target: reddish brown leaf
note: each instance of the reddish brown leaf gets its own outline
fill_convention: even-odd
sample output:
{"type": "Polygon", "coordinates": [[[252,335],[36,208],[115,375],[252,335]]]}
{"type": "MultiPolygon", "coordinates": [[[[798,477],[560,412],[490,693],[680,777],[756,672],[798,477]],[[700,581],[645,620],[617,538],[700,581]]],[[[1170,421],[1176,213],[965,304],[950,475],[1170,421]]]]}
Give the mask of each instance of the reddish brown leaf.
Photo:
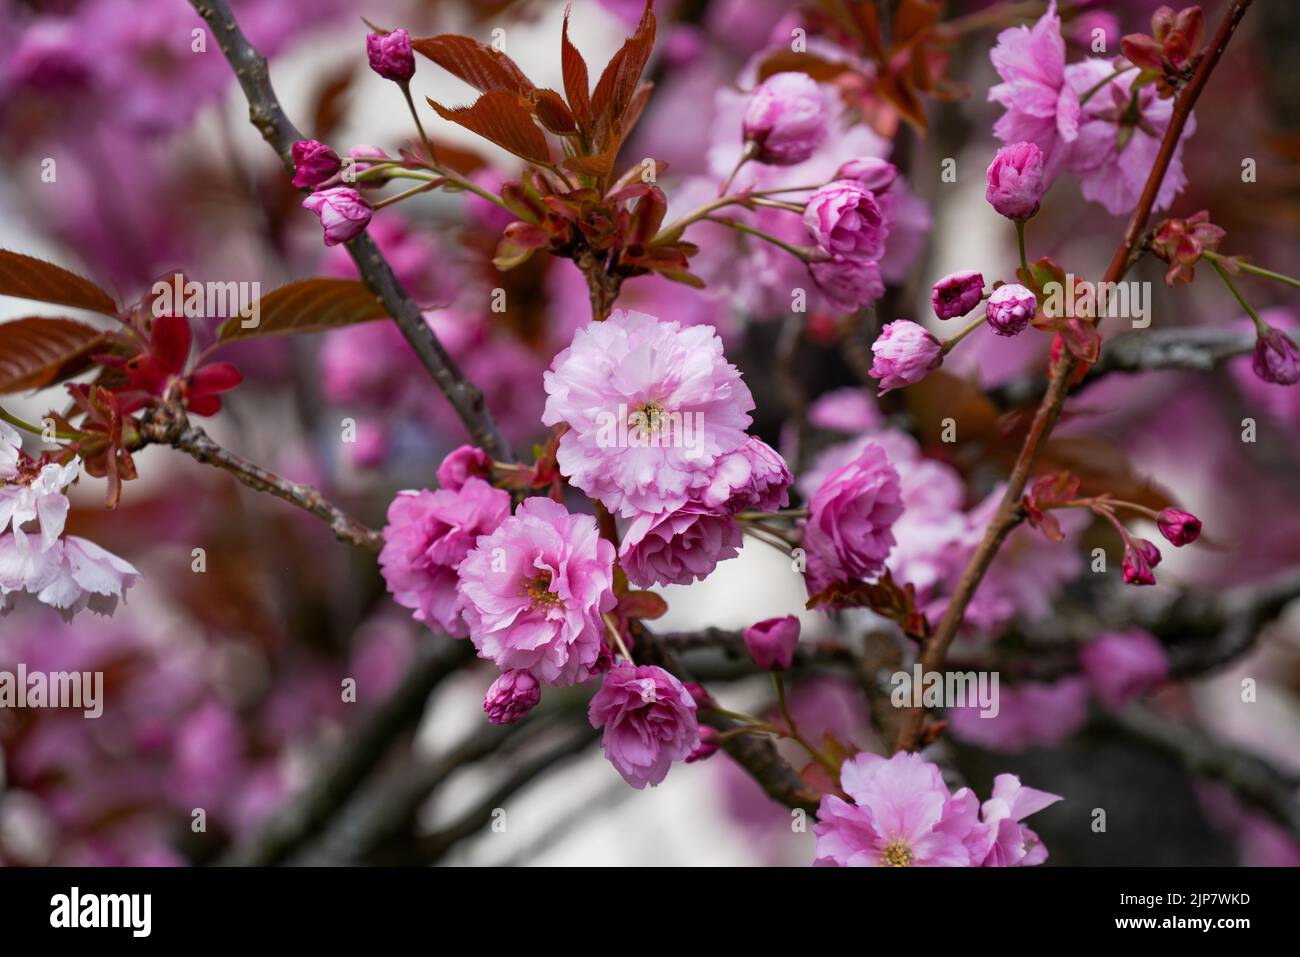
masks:
{"type": "Polygon", "coordinates": [[[104,340],[100,331],[86,324],[65,318],[29,317],[0,324],[0,395],[38,389],[74,376],[92,366],[92,357],[103,348],[104,340]]]}
{"type": "Polygon", "coordinates": [[[527,102],[517,94],[504,90],[484,93],[472,106],[460,108],[445,108],[431,99],[427,101],[441,117],[472,131],[511,152],[529,161],[544,164],[550,163],[549,149],[543,132],[535,125],[527,102]]]}
{"type": "Polygon", "coordinates": [[[533,84],[506,54],[465,36],[446,34],[413,41],[411,47],[483,93],[505,90],[520,95],[526,95],[534,89],[533,84]]]}
{"type": "Polygon", "coordinates": [[[798,72],[806,74],[819,82],[830,82],[853,69],[850,64],[830,61],[814,54],[783,49],[774,52],[763,59],[758,68],[757,79],[760,83],[773,75],[782,72],[798,72]]]}
{"type": "Polygon", "coordinates": [[[350,61],[344,68],[326,77],[323,83],[317,92],[313,116],[312,129],[317,139],[327,142],[338,128],[348,109],[348,94],[356,75],[356,65],[350,61]]]}
{"type": "Polygon", "coordinates": [[[588,67],[581,54],[568,38],[568,24],[571,7],[570,3],[565,10],[562,31],[562,66],[565,95],[579,127],[585,134],[589,132],[592,124],[592,109],[590,100],[588,67]]]}
{"type": "Polygon", "coordinates": [[[386,318],[388,314],[379,299],[360,280],[323,278],[316,278],[288,283],[272,291],[259,300],[259,323],[253,328],[244,328],[242,316],[234,316],[226,320],[218,330],[218,340],[227,341],[281,335],[315,333],[386,318]]]}
{"type": "Polygon", "coordinates": [[[576,120],[561,96],[551,89],[539,89],[533,91],[528,98],[533,107],[534,114],[547,130],[558,135],[572,134],[577,131],[576,120]]]}
{"type": "Polygon", "coordinates": [[[658,593],[647,591],[630,591],[620,599],[616,608],[616,615],[625,620],[629,619],[654,620],[663,616],[668,610],[668,604],[658,593]]]}
{"type": "Polygon", "coordinates": [[[60,267],[36,258],[7,250],[0,250],[0,295],[8,296],[86,309],[116,317],[119,310],[112,297],[89,280],[60,267]]]}
{"type": "Polygon", "coordinates": [[[902,0],[894,16],[892,31],[892,46],[895,52],[923,40],[930,29],[939,20],[940,6],[935,0],[902,0]]]}
{"type": "Polygon", "coordinates": [[[652,1],[648,0],[641,19],[635,32],[614,55],[604,69],[592,95],[591,107],[597,132],[598,145],[607,146],[621,134],[624,116],[636,90],[653,47],[655,35],[655,18],[652,11],[652,1]]]}

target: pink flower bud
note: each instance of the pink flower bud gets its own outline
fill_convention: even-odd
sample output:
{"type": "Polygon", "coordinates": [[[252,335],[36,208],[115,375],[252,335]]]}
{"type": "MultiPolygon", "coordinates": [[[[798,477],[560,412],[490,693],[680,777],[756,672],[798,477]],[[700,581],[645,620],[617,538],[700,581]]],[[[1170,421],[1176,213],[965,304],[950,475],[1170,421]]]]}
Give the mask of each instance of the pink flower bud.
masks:
{"type": "Polygon", "coordinates": [[[942,346],[934,336],[918,324],[907,320],[897,320],[886,325],[872,346],[874,358],[869,374],[881,382],[880,395],[922,380],[932,371],[940,366],[943,360],[942,346]]]}
{"type": "Polygon", "coordinates": [[[1267,330],[1258,337],[1252,361],[1252,369],[1257,377],[1266,382],[1283,385],[1292,385],[1300,380],[1300,353],[1290,338],[1282,332],[1272,327],[1267,327],[1267,330]]]}
{"type": "Polygon", "coordinates": [[[990,326],[997,335],[1011,337],[1018,335],[1028,324],[1038,309],[1035,295],[1027,288],[1018,284],[1006,284],[994,291],[988,302],[986,315],[990,326]]]}
{"type": "Polygon", "coordinates": [[[967,270],[953,273],[942,278],[932,287],[931,302],[936,316],[942,320],[956,318],[965,315],[975,308],[982,299],[984,279],[980,272],[967,270]]]}
{"type": "Polygon", "coordinates": [[[315,140],[296,141],[292,147],[292,156],[295,168],[295,173],[292,182],[295,187],[304,189],[316,187],[336,174],[341,169],[341,160],[335,151],[328,146],[315,140]]]}
{"type": "Polygon", "coordinates": [[[760,162],[775,165],[792,165],[806,161],[827,138],[829,111],[825,96],[816,82],[806,74],[798,72],[784,72],[775,74],[762,83],[752,94],[744,114],[743,133],[746,142],[753,144],[756,151],[755,158],[760,162]]]}
{"type": "Polygon", "coordinates": [[[1126,547],[1122,564],[1123,580],[1125,584],[1142,585],[1156,585],[1156,580],[1151,570],[1160,563],[1161,557],[1159,550],[1151,542],[1136,537],[1130,541],[1126,547]]]}
{"type": "Polygon", "coordinates": [[[877,260],[883,252],[888,229],[881,209],[871,192],[853,180],[837,180],[822,186],[809,199],[804,212],[804,222],[815,243],[833,257],[872,261],[877,260]]]}
{"type": "Polygon", "coordinates": [[[1169,675],[1169,662],[1163,646],[1151,635],[1138,629],[1129,632],[1104,634],[1085,644],[1079,652],[1080,664],[1096,695],[1103,705],[1114,710],[1122,708],[1140,695],[1163,682],[1169,675]]]}
{"type": "Polygon", "coordinates": [[[462,445],[447,455],[437,470],[437,475],[440,488],[456,491],[462,488],[469,478],[474,477],[486,480],[490,475],[492,464],[491,457],[481,449],[468,445],[462,445]]]}
{"type": "Polygon", "coordinates": [[[880,298],[884,292],[884,285],[878,265],[873,262],[836,256],[826,261],[809,263],[809,271],[818,288],[832,308],[840,312],[854,312],[880,298]]]}
{"type": "Polygon", "coordinates": [[[708,691],[701,684],[694,682],[684,683],[684,687],[699,709],[711,709],[717,707],[716,703],[708,691]]]}
{"type": "Polygon", "coordinates": [[[540,684],[530,672],[522,669],[504,671],[489,688],[484,699],[483,707],[491,723],[500,725],[516,723],[537,705],[541,697],[540,684]]]}
{"type": "Polygon", "coordinates": [[[1032,142],[1019,142],[1000,148],[987,171],[986,199],[998,213],[1014,220],[1026,220],[1036,213],[1047,185],[1044,173],[1044,157],[1039,147],[1032,142]]]}
{"type": "Polygon", "coordinates": [[[1157,525],[1162,535],[1174,545],[1180,547],[1196,541],[1200,534],[1202,526],[1201,521],[1195,516],[1185,511],[1168,506],[1157,515],[1157,525]]]}
{"type": "Polygon", "coordinates": [[[858,182],[865,188],[877,194],[887,192],[893,184],[897,176],[897,168],[891,163],[882,159],[868,157],[848,161],[841,166],[834,176],[834,180],[850,180],[858,182]]]}
{"type": "Polygon", "coordinates": [[[368,34],[366,44],[370,68],[381,77],[398,82],[408,82],[415,72],[415,65],[410,36],[406,29],[397,29],[387,34],[368,34]]]}
{"type": "Polygon", "coordinates": [[[707,759],[717,752],[721,745],[718,732],[711,727],[702,725],[699,729],[700,744],[684,758],[684,762],[689,764],[707,759]]]}
{"type": "Polygon", "coordinates": [[[754,662],[760,669],[770,671],[786,670],[791,667],[800,633],[800,622],[794,615],[763,620],[749,627],[744,633],[744,642],[754,662]]]}
{"type": "Polygon", "coordinates": [[[369,203],[353,188],[335,187],[311,194],[301,203],[302,207],[316,214],[320,219],[324,232],[324,242],[327,247],[351,240],[364,231],[371,218],[373,211],[369,203]]]}

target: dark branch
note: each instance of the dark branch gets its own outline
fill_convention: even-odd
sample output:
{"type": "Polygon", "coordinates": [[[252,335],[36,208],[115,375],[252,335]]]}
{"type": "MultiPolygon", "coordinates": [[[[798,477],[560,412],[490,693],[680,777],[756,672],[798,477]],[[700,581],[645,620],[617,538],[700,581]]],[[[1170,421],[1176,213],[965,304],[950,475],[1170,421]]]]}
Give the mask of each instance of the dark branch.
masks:
{"type": "MultiPolygon", "coordinates": [[[[368,234],[364,233],[346,244],[364,283],[379,297],[426,369],[457,412],[475,442],[499,461],[513,461],[512,453],[485,404],[482,392],[466,379],[425,320],[420,309],[402,287],[392,269],[368,234]]],[[[247,41],[225,0],[190,0],[193,7],[213,31],[219,47],[231,65],[249,105],[250,120],[288,168],[292,172],[292,143],[305,138],[287,117],[270,82],[267,60],[247,41]]]]}

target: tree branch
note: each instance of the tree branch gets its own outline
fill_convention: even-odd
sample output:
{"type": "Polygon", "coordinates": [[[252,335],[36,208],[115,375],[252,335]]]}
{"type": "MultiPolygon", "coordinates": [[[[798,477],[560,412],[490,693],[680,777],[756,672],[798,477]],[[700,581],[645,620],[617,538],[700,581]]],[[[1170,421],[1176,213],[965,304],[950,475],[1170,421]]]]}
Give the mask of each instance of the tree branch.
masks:
{"type": "MultiPolygon", "coordinates": [[[[1078,361],[1070,351],[1063,349],[1008,480],[1000,505],[961,577],[939,625],[923,645],[918,659],[924,672],[941,672],[948,650],[964,618],[966,608],[1005,539],[1020,520],[1020,500],[1040,450],[1059,417],[1074,377],[1078,361]]],[[[1147,182],[1103,281],[1112,283],[1120,281],[1134,261],[1154,202],[1194,105],[1252,0],[1234,0],[1188,85],[1177,97],[1168,127],[1147,182]]],[[[920,742],[926,710],[918,706],[907,713],[895,744],[895,750],[914,750],[920,742]]]]}
{"type": "Polygon", "coordinates": [[[375,552],[381,549],[384,542],[382,534],[356,520],[328,501],[312,486],[292,482],[226,449],[211,439],[201,427],[189,425],[183,415],[164,413],[147,416],[140,428],[140,434],[147,444],[167,445],[187,453],[198,462],[215,466],[230,474],[243,484],[255,490],[268,493],[307,511],[326,522],[335,536],[341,541],[375,552]]]}
{"type": "MultiPolygon", "coordinates": [[[[457,412],[476,444],[500,461],[513,461],[513,454],[486,406],[482,392],[466,379],[423,317],[419,307],[404,290],[391,267],[368,234],[364,233],[345,244],[366,286],[377,295],[430,375],[457,412]]],[[[304,138],[286,115],[270,82],[267,60],[248,42],[225,0],[189,0],[194,8],[213,31],[216,41],[231,66],[249,104],[250,121],[273,148],[289,171],[293,169],[292,144],[304,138]]]]}
{"type": "Polygon", "coordinates": [[[423,714],[428,696],[439,684],[473,657],[473,647],[466,641],[431,639],[422,643],[401,684],[350,737],[311,783],[249,840],[229,851],[219,863],[231,866],[271,866],[282,862],[323,827],[385,756],[393,739],[415,725],[423,714]]]}
{"type": "Polygon", "coordinates": [[[1210,737],[1198,729],[1181,724],[1143,707],[1132,707],[1119,714],[1101,719],[1102,725],[1111,727],[1148,746],[1174,757],[1191,773],[1223,784],[1247,803],[1264,812],[1289,833],[1293,840],[1300,841],[1300,802],[1296,797],[1300,780],[1287,776],[1258,756],[1242,753],[1210,737]]]}

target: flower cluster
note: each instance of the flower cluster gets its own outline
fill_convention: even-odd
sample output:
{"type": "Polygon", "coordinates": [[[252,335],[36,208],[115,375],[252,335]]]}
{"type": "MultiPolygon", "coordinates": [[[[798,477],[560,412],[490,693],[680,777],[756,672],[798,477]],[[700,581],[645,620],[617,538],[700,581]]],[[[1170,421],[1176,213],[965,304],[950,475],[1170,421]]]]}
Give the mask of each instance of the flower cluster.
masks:
{"type": "Polygon", "coordinates": [[[990,799],[981,804],[969,787],[951,793],[938,767],[916,754],[901,752],[888,759],[865,752],[845,761],[840,774],[841,786],[853,803],[832,795],[824,796],[818,809],[816,863],[822,866],[915,866],[982,867],[1033,866],[1047,859],[1047,850],[1035,833],[1021,822],[1063,798],[1022,785],[1014,774],[997,775],[990,799]]]}
{"type": "Polygon", "coordinates": [[[65,490],[79,477],[80,460],[75,458],[65,464],[34,461],[22,451],[19,434],[0,421],[0,613],[7,608],[10,594],[25,592],[69,617],[86,607],[99,614],[111,614],[118,601],[142,577],[131,564],[84,538],[62,534],[70,506],[65,490]]]}

